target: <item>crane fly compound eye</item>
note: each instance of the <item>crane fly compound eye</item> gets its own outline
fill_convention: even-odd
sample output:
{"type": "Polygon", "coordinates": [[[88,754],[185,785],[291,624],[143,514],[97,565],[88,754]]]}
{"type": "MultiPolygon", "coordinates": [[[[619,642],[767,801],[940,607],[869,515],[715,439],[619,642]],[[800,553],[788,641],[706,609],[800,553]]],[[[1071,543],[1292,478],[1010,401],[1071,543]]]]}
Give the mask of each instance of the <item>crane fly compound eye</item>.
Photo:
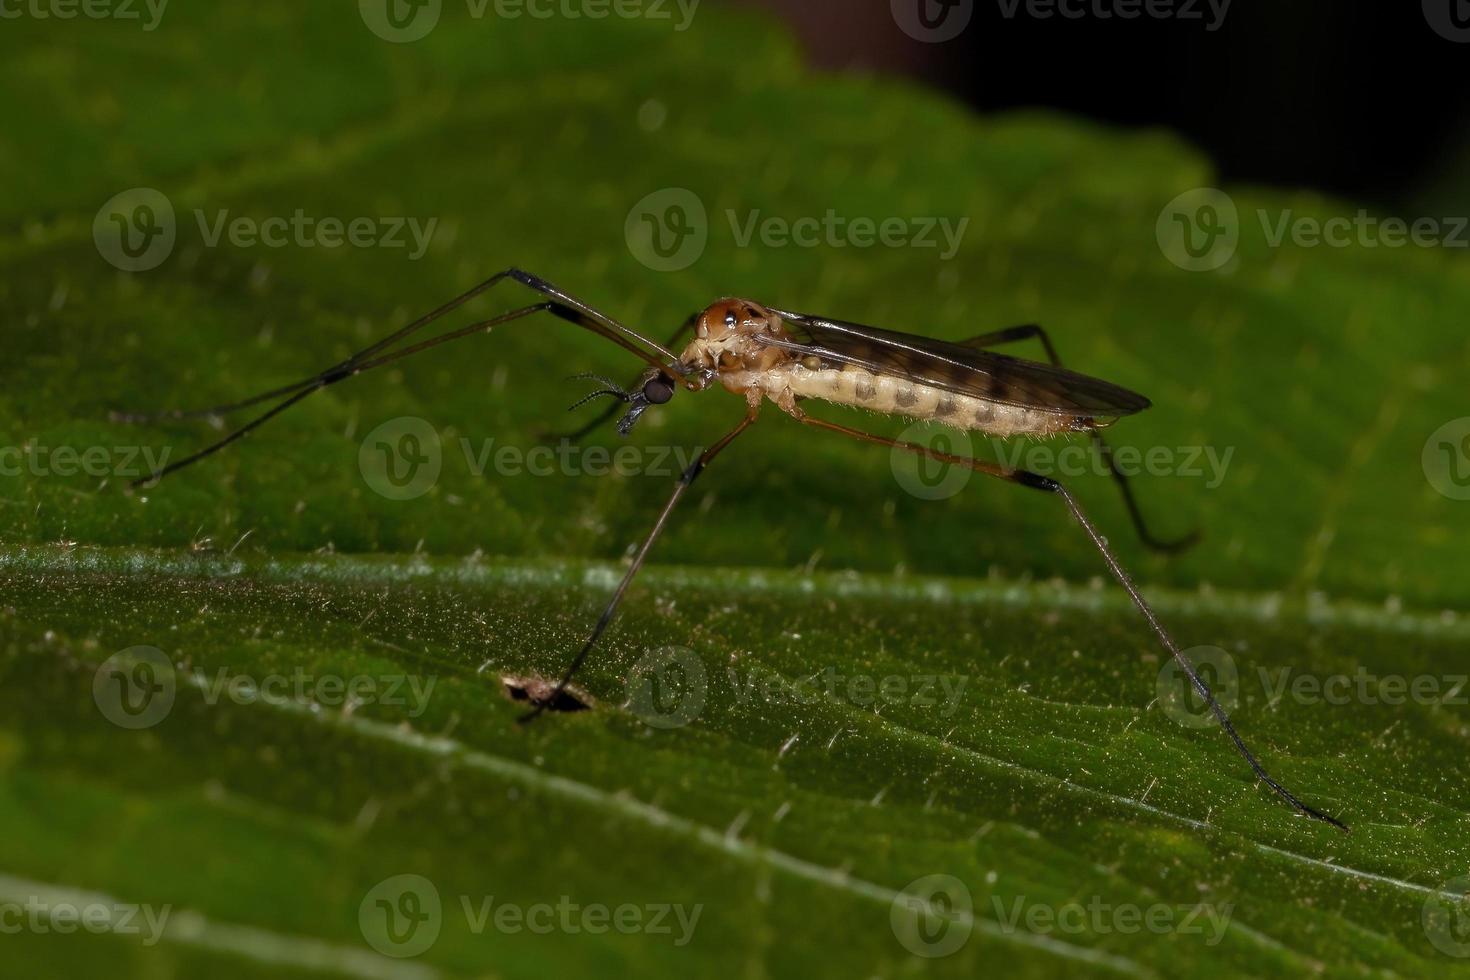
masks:
{"type": "Polygon", "coordinates": [[[665,404],[672,399],[675,389],[673,383],[666,378],[661,376],[650,379],[644,386],[642,394],[648,403],[658,405],[665,404]]]}

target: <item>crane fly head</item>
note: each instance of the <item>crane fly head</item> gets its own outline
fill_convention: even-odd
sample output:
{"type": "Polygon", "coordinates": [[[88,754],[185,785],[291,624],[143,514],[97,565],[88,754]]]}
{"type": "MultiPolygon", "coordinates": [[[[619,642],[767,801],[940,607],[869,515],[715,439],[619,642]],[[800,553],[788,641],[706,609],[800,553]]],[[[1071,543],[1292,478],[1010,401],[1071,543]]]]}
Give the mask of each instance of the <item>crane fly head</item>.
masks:
{"type": "Polygon", "coordinates": [[[780,316],[753,301],[727,297],[716,302],[702,312],[696,321],[695,336],[680,358],[681,365],[692,372],[702,372],[711,377],[723,371],[767,370],[785,356],[780,351],[758,341],[761,336],[786,337],[787,333],[780,316]]]}

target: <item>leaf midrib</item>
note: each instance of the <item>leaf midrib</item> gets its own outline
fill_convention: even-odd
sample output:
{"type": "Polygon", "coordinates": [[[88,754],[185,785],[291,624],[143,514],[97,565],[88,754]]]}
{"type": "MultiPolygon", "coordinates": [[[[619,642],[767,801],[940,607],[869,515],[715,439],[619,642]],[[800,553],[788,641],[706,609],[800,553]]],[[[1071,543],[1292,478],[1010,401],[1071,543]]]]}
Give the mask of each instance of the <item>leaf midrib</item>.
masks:
{"type": "MultiPolygon", "coordinates": [[[[457,558],[398,553],[284,553],[235,557],[212,552],[185,554],[160,549],[53,545],[0,546],[0,572],[140,574],[185,578],[230,578],[250,576],[276,584],[313,580],[367,585],[430,581],[467,587],[499,585],[577,586],[612,590],[626,567],[624,563],[574,559],[503,559],[474,555],[457,558]]],[[[741,566],[650,564],[639,573],[638,586],[664,590],[695,588],[752,596],[803,596],[970,605],[1002,605],[1014,608],[1095,613],[1129,611],[1133,608],[1127,596],[1098,577],[1085,584],[1055,578],[1039,581],[1027,578],[895,575],[850,571],[807,571],[741,566]]],[[[1375,604],[1353,599],[1333,599],[1315,591],[1302,597],[1275,591],[1195,589],[1140,584],[1149,602],[1160,614],[1182,616],[1243,617],[1259,624],[1349,628],[1443,640],[1470,640],[1470,620],[1453,610],[1405,609],[1397,601],[1375,604]]]]}

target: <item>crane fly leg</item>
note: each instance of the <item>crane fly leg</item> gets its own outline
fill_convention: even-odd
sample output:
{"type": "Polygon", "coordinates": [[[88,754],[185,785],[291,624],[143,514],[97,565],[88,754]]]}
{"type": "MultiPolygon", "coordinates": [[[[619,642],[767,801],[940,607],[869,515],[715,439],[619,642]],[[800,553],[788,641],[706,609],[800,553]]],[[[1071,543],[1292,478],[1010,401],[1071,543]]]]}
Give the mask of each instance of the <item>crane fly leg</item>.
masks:
{"type": "Polygon", "coordinates": [[[611,622],[629,586],[643,565],[652,548],[664,529],[676,505],[688,489],[713,459],[738,436],[757,420],[759,402],[753,399],[748,404],[746,416],[732,429],[702,453],[679,477],[666,504],[635,555],[584,644],[571,662],[551,694],[538,702],[533,709],[517,720],[523,724],[533,721],[561,696],[611,622]]]}
{"type": "Polygon", "coordinates": [[[153,413],[112,412],[113,421],[134,423],[195,418],[215,418],[276,399],[283,399],[265,412],[201,450],[131,483],[132,488],[156,483],[162,477],[205,458],[239,440],[311,394],[370,370],[448,342],[490,330],[499,325],[539,312],[547,312],[618,344],[660,370],[666,362],[674,360],[672,353],[542,279],[517,268],[506,269],[490,277],[342,361],[307,378],[235,402],[197,410],[175,410],[153,413]],[[544,301],[487,319],[394,351],[387,349],[470,302],[504,279],[511,279],[547,297],[544,301]]]}
{"type": "MultiPolygon", "coordinates": [[[[1169,554],[1185,551],[1197,543],[1201,535],[1197,529],[1175,540],[1160,539],[1152,533],[1137,502],[1127,475],[1118,466],[1112,448],[1094,425],[1089,431],[1095,447],[1107,464],[1111,475],[1118,487],[1137,535],[1144,545],[1154,551],[1169,554]]],[[[1024,324],[987,333],[957,342],[962,346],[986,349],[1006,344],[1035,339],[1042,345],[1051,364],[1057,367],[1064,366],[1046,330],[1037,324],[1024,324]]]]}
{"type": "Polygon", "coordinates": [[[1023,470],[1010,470],[987,461],[970,459],[912,443],[892,439],[798,413],[795,418],[804,424],[838,433],[848,437],[910,452],[949,464],[965,466],[983,474],[1061,496],[1073,517],[1083,529],[1101,555],[1113,576],[1128,594],[1163,646],[1182,667],[1195,690],[1210,708],[1216,719],[1257,777],[1294,808],[1308,817],[1325,822],[1346,832],[1347,826],[1335,818],[1306,804],[1269,775],[1241,737],[1202,677],[1177,645],[1121,565],[1104,538],[1092,523],[1069,490],[1053,479],[1023,470]]]}

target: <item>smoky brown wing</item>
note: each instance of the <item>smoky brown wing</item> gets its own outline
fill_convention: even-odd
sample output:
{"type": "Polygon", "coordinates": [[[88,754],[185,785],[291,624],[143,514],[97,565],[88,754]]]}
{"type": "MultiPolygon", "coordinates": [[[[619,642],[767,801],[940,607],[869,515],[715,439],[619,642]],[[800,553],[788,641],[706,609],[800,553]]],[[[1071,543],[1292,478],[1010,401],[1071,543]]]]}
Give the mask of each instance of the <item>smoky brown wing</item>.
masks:
{"type": "Polygon", "coordinates": [[[1062,368],[935,339],[869,326],[771,309],[783,319],[792,340],[759,336],[761,342],[793,351],[800,356],[814,355],[824,362],[857,366],[873,372],[1003,404],[1074,417],[1117,418],[1149,408],[1150,400],[1123,387],[1062,368]]]}

